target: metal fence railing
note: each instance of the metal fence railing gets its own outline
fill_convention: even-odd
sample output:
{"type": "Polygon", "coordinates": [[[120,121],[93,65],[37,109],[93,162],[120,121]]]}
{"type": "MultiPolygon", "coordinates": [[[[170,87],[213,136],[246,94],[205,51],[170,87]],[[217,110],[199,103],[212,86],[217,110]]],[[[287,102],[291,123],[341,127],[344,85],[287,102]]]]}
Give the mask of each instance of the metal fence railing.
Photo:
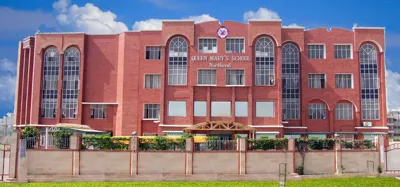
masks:
{"type": "MultiPolygon", "coordinates": [[[[51,136],[48,136],[47,143],[47,148],[56,149],[69,149],[70,147],[70,137],[59,137],[59,138],[51,136]]],[[[26,140],[26,148],[29,149],[45,149],[46,147],[45,142],[46,144],[46,138],[43,136],[37,136],[33,137],[22,137],[20,138],[26,140]]]]}
{"type": "Polygon", "coordinates": [[[376,142],[371,140],[354,140],[352,141],[341,141],[341,146],[343,150],[358,150],[362,149],[367,150],[375,150],[376,148],[376,142]]]}
{"type": "Polygon", "coordinates": [[[196,151],[200,151],[217,150],[235,150],[237,149],[236,144],[236,140],[207,140],[206,142],[198,143],[194,143],[194,150],[196,151]]]}

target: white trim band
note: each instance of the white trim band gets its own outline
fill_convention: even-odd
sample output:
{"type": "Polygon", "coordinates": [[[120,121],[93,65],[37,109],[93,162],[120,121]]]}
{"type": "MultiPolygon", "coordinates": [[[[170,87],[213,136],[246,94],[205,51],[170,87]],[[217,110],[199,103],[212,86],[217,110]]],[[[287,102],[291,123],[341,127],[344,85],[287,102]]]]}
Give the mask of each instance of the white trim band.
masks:
{"type": "Polygon", "coordinates": [[[112,105],[118,105],[118,103],[116,102],[82,102],[82,104],[97,104],[112,105]]]}
{"type": "Polygon", "coordinates": [[[172,124],[159,124],[160,127],[189,127],[193,125],[186,125],[172,124]]]}
{"type": "Polygon", "coordinates": [[[290,129],[306,129],[309,127],[299,126],[286,126],[283,128],[290,129]]]}
{"type": "Polygon", "coordinates": [[[249,125],[249,127],[258,128],[282,128],[285,126],[277,125],[249,125]]]}
{"type": "Polygon", "coordinates": [[[388,127],[354,127],[357,129],[388,129],[388,127]]]}
{"type": "Polygon", "coordinates": [[[277,131],[262,131],[260,132],[256,132],[256,134],[281,134],[277,131]]]}

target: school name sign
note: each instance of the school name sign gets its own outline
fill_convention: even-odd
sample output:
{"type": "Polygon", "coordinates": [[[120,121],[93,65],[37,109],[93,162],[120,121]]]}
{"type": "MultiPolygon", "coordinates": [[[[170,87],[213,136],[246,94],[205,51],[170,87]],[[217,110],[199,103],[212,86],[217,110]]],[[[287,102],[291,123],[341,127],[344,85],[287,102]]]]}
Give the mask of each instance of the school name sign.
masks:
{"type": "Polygon", "coordinates": [[[191,56],[191,62],[207,62],[209,63],[209,67],[214,68],[230,68],[232,62],[250,62],[250,56],[230,56],[225,55],[221,56],[191,56]]]}

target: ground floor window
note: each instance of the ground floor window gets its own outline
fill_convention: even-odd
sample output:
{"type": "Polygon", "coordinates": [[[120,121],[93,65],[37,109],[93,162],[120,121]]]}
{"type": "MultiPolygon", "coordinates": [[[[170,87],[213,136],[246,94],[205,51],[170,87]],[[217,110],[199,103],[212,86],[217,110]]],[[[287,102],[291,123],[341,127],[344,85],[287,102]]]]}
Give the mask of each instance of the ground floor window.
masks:
{"type": "Polygon", "coordinates": [[[91,105],[90,106],[91,114],[91,118],[94,119],[106,119],[107,107],[107,105],[101,104],[93,104],[91,105]]]}
{"type": "Polygon", "coordinates": [[[160,111],[160,104],[144,104],[144,119],[154,119],[158,120],[159,119],[160,111]]]}
{"type": "Polygon", "coordinates": [[[272,139],[276,138],[276,134],[272,133],[256,133],[256,139],[259,139],[264,137],[265,139],[265,137],[268,138],[272,139]]]}
{"type": "Polygon", "coordinates": [[[289,139],[290,138],[299,138],[302,136],[298,134],[295,135],[295,134],[292,135],[284,135],[284,137],[289,139]]]}
{"type": "Polygon", "coordinates": [[[313,137],[325,139],[326,138],[326,134],[310,134],[309,133],[308,138],[313,138],[313,137]]]}

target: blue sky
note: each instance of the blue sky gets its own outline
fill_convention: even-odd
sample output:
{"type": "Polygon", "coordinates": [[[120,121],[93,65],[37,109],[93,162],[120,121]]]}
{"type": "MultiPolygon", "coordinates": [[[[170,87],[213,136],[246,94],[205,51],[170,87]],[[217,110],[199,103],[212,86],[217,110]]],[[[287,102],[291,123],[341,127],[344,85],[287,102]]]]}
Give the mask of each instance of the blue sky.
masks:
{"type": "Polygon", "coordinates": [[[400,98],[396,97],[400,94],[400,66],[396,64],[400,61],[400,25],[398,20],[400,16],[400,0],[338,0],[332,1],[310,0],[254,0],[250,1],[218,0],[199,0],[193,1],[171,0],[93,0],[89,2],[82,0],[41,0],[29,1],[1,0],[0,5],[0,52],[0,116],[13,111],[17,54],[18,41],[27,36],[34,35],[37,30],[44,32],[52,31],[56,32],[81,31],[91,33],[117,33],[128,30],[139,29],[160,29],[160,19],[176,19],[191,18],[199,22],[217,19],[221,21],[230,20],[245,22],[249,18],[261,18],[266,19],[281,18],[283,26],[294,24],[303,26],[307,29],[322,27],[338,27],[351,29],[355,23],[359,26],[367,26],[386,27],[386,35],[387,91],[389,109],[400,109],[400,98]]]}

